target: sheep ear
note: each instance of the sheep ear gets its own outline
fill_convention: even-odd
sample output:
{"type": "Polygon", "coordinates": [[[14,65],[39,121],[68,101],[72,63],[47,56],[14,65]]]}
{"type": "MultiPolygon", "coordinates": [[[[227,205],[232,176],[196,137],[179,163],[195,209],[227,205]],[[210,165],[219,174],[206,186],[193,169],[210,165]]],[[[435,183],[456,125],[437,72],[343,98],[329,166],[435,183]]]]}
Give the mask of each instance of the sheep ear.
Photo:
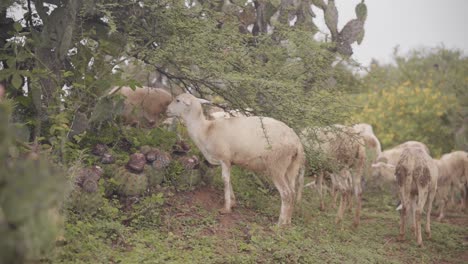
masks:
{"type": "Polygon", "coordinates": [[[396,166],[392,164],[388,164],[387,166],[392,169],[395,169],[396,167],[396,166]]]}
{"type": "Polygon", "coordinates": [[[205,99],[197,98],[201,104],[211,104],[211,102],[210,101],[205,99]]]}
{"type": "Polygon", "coordinates": [[[370,166],[373,168],[375,168],[379,167],[379,164],[378,163],[374,163],[370,166]]]}

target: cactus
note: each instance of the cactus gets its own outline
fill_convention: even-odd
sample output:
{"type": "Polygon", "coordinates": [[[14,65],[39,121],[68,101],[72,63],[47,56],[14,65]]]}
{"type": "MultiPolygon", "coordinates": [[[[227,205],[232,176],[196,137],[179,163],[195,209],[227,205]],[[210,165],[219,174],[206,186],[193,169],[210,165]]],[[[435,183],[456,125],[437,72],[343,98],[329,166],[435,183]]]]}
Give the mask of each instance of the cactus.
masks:
{"type": "Polygon", "coordinates": [[[325,10],[324,13],[324,17],[326,26],[328,27],[331,33],[333,42],[334,41],[336,41],[338,34],[338,28],[337,30],[338,22],[338,11],[335,5],[335,4],[334,0],[329,0],[328,5],[325,10]]]}
{"type": "Polygon", "coordinates": [[[78,214],[83,215],[93,215],[97,213],[99,209],[104,205],[104,198],[102,193],[98,191],[97,183],[93,181],[90,181],[85,183],[87,187],[83,187],[83,190],[76,188],[72,191],[67,203],[67,208],[78,214]],[[87,191],[88,184],[92,184],[94,189],[90,192],[89,190],[87,191]]]}
{"type": "Polygon", "coordinates": [[[153,166],[147,166],[146,168],[145,166],[144,174],[147,176],[148,180],[148,186],[151,187],[155,187],[163,182],[166,173],[166,169],[165,168],[161,169],[154,168],[153,166]]]}
{"type": "Polygon", "coordinates": [[[168,170],[168,176],[171,183],[180,190],[187,189],[199,185],[202,181],[201,173],[199,169],[199,162],[197,156],[183,156],[172,162],[168,170]]]}
{"type": "Polygon", "coordinates": [[[17,159],[20,150],[14,145],[16,132],[9,123],[11,111],[9,104],[5,101],[0,104],[0,239],[0,263],[20,263],[37,261],[53,247],[58,231],[61,217],[57,213],[66,192],[67,181],[64,173],[61,168],[53,164],[41,154],[37,156],[37,160],[26,158],[17,159]],[[55,212],[53,218],[51,212],[55,212]]]}
{"type": "Polygon", "coordinates": [[[357,18],[363,22],[365,22],[365,21],[367,17],[367,8],[363,1],[357,5],[355,9],[356,15],[357,18]]]}
{"type": "Polygon", "coordinates": [[[116,172],[114,179],[116,180],[118,187],[118,191],[120,195],[127,196],[137,196],[143,194],[147,190],[148,186],[148,177],[144,174],[135,174],[130,172],[123,168],[119,168],[116,172]]]}
{"type": "Polygon", "coordinates": [[[355,42],[361,44],[363,40],[365,32],[364,29],[364,24],[367,17],[367,7],[363,0],[355,7],[356,19],[350,20],[339,32],[337,27],[338,23],[338,11],[335,5],[335,0],[329,0],[327,5],[323,0],[312,0],[313,4],[317,6],[323,10],[324,14],[325,23],[330,31],[332,37],[332,41],[336,44],[336,51],[342,55],[349,56],[353,53],[351,45],[355,42]]]}

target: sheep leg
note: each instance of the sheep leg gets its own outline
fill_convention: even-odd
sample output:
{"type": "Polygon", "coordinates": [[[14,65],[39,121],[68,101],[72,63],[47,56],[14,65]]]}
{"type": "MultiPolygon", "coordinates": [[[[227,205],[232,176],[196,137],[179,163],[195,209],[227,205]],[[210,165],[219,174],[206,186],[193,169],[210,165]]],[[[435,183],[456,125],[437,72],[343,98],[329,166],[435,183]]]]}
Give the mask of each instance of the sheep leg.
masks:
{"type": "Polygon", "coordinates": [[[461,200],[460,207],[461,205],[460,211],[462,211],[466,209],[467,202],[468,198],[468,186],[463,186],[459,189],[461,189],[461,200]]]}
{"type": "Polygon", "coordinates": [[[335,225],[336,224],[340,223],[343,219],[343,216],[346,205],[346,192],[341,192],[340,195],[340,202],[337,214],[335,221],[335,225]]]}
{"type": "Polygon", "coordinates": [[[325,209],[323,197],[323,172],[319,172],[318,179],[318,187],[320,202],[320,210],[324,211],[323,210],[325,209]]]}
{"type": "Polygon", "coordinates": [[[362,191],[360,190],[360,186],[355,186],[355,197],[357,205],[356,206],[356,211],[353,225],[355,226],[353,227],[358,227],[360,223],[360,217],[362,205],[362,191]]]}
{"type": "Polygon", "coordinates": [[[428,189],[426,185],[426,188],[418,188],[418,202],[416,212],[416,216],[415,223],[416,221],[417,244],[422,247],[422,241],[421,222],[421,214],[423,210],[425,204],[428,197],[428,189]]]}
{"type": "Polygon", "coordinates": [[[409,220],[409,221],[411,225],[411,230],[414,234],[417,239],[417,230],[416,225],[417,223],[415,222],[416,216],[417,202],[417,198],[415,195],[411,195],[411,201],[410,210],[411,216],[409,220]]]}
{"type": "MultiPolygon", "coordinates": [[[[347,208],[350,213],[351,213],[354,205],[353,202],[354,204],[354,200],[352,199],[351,198],[352,195],[350,193],[350,199],[348,199],[348,204],[347,208]]],[[[357,200],[357,197],[356,198],[357,200]]]]}
{"type": "Polygon", "coordinates": [[[441,197],[441,201],[439,207],[440,207],[439,210],[439,215],[437,219],[437,221],[441,222],[444,217],[445,217],[444,213],[445,209],[446,206],[448,201],[447,202],[447,198],[446,196],[442,198],[441,197]]]}
{"type": "Polygon", "coordinates": [[[273,177],[273,182],[278,191],[279,191],[281,199],[281,205],[280,214],[278,222],[279,227],[280,226],[287,225],[291,223],[293,204],[295,198],[288,185],[284,178],[280,177],[273,177]]]}
{"type": "Polygon", "coordinates": [[[332,206],[335,210],[336,208],[337,201],[338,195],[338,190],[334,187],[336,186],[332,186],[332,194],[331,192],[333,201],[332,206]]]}
{"type": "Polygon", "coordinates": [[[222,176],[224,184],[224,200],[225,198],[224,207],[219,211],[223,214],[226,214],[231,213],[232,203],[231,197],[232,189],[230,181],[230,164],[223,162],[221,162],[222,174],[222,176]]]}
{"type": "Polygon", "coordinates": [[[236,207],[237,205],[236,199],[234,193],[232,186],[232,183],[230,183],[230,187],[231,203],[231,207],[236,207]]]}
{"type": "MultiPolygon", "coordinates": [[[[400,197],[402,205],[402,209],[400,211],[400,225],[399,240],[401,241],[405,240],[405,230],[406,232],[405,225],[406,219],[409,206],[410,203],[406,194],[406,190],[405,186],[400,186],[400,197]]],[[[409,195],[409,191],[408,189],[408,193],[409,195]]]]}
{"type": "Polygon", "coordinates": [[[465,184],[464,199],[464,208],[462,209],[466,210],[468,207],[468,183],[465,184]]]}
{"type": "Polygon", "coordinates": [[[428,237],[428,239],[431,239],[431,235],[430,220],[432,208],[432,206],[436,193],[436,189],[435,191],[434,189],[430,191],[428,195],[428,206],[426,216],[426,222],[425,231],[428,237]]]}

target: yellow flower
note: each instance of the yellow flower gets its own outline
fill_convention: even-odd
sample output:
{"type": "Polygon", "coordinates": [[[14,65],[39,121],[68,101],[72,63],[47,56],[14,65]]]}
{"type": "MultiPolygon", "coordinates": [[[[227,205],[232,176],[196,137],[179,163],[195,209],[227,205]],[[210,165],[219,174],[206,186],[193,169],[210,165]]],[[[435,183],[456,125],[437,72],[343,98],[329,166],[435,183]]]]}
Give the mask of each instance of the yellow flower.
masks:
{"type": "Polygon", "coordinates": [[[409,80],[405,82],[401,85],[405,86],[409,86],[411,83],[409,80]]]}

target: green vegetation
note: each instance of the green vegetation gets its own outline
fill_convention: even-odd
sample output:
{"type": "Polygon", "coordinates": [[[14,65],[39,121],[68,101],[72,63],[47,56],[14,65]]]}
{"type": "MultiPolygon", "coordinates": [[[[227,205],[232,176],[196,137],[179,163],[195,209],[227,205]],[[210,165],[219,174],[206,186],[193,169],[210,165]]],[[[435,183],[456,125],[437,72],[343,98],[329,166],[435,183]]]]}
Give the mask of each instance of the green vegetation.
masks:
{"type": "Polygon", "coordinates": [[[408,82],[406,82],[397,87],[392,87],[382,90],[360,95],[357,100],[365,105],[363,109],[355,116],[355,120],[361,120],[372,125],[384,149],[393,147],[396,144],[411,140],[414,140],[426,143],[434,157],[439,157],[441,154],[450,152],[454,146],[454,137],[453,132],[448,124],[447,117],[451,112],[459,111],[456,99],[453,94],[443,95],[439,89],[433,88],[431,84],[421,87],[416,87],[408,82]]]}
{"type": "Polygon", "coordinates": [[[409,140],[416,140],[425,143],[430,149],[434,157],[438,157],[453,150],[466,150],[468,146],[468,131],[466,127],[468,118],[468,81],[466,74],[468,67],[468,59],[459,51],[440,47],[429,49],[412,51],[405,56],[399,54],[396,49],[394,57],[396,65],[381,65],[374,61],[371,65],[370,72],[360,79],[360,88],[353,91],[352,99],[359,106],[353,117],[353,122],[364,122],[369,123],[374,127],[374,131],[381,141],[384,149],[397,145],[409,140]]]}
{"type": "MultiPolygon", "coordinates": [[[[107,94],[113,86],[162,86],[174,93],[189,91],[228,109],[250,109],[253,114],[274,117],[298,131],[311,126],[325,126],[337,123],[367,122],[373,125],[385,148],[411,139],[427,143],[436,156],[454,149],[467,149],[467,58],[459,52],[442,48],[425,51],[414,51],[406,56],[395,54],[396,65],[379,65],[376,61],[364,77],[353,75],[352,44],[363,41],[367,10],[364,0],[355,7],[355,18],[338,28],[338,11],[333,0],[220,1],[150,0],[135,1],[85,0],[7,0],[0,3],[0,85],[6,89],[6,98],[0,97],[0,263],[358,263],[466,263],[468,215],[460,213],[449,214],[447,223],[433,223],[433,238],[421,249],[411,240],[397,243],[398,215],[394,209],[395,200],[392,194],[371,189],[365,191],[362,227],[352,230],[348,214],[342,230],[334,224],[335,210],[318,211],[318,196],[310,189],[305,190],[303,203],[297,208],[292,227],[281,229],[276,227],[280,201],[275,189],[267,179],[235,168],[232,179],[239,205],[231,215],[221,215],[218,211],[223,200],[220,169],[207,167],[183,126],[145,130],[122,126],[119,115],[123,109],[123,97],[107,94]],[[129,155],[154,147],[167,154],[164,161],[155,165],[147,156],[139,173],[128,170],[129,155]],[[312,4],[323,14],[331,39],[317,42],[314,10],[312,4]],[[181,140],[192,149],[186,154],[168,155],[181,140]],[[116,163],[104,164],[102,155],[93,152],[99,143],[116,163]],[[15,20],[7,15],[9,8],[26,10],[22,18],[15,20]],[[93,165],[102,166],[102,176],[82,174],[93,165]]],[[[319,154],[309,152],[310,165],[324,166],[319,154]]]]}
{"type": "Polygon", "coordinates": [[[408,235],[405,242],[397,242],[399,216],[395,209],[395,200],[386,192],[367,192],[364,197],[365,201],[361,227],[356,230],[351,228],[352,216],[348,213],[342,230],[334,224],[335,209],[329,208],[323,212],[318,210],[318,201],[316,193],[310,189],[305,190],[305,200],[296,211],[292,227],[278,230],[276,223],[279,206],[279,197],[275,191],[271,192],[255,181],[252,176],[236,169],[233,176],[233,183],[240,205],[231,215],[220,215],[217,210],[222,206],[222,183],[220,177],[215,178],[214,187],[203,187],[187,192],[176,192],[171,188],[163,189],[160,193],[144,197],[125,209],[116,201],[107,203],[94,217],[84,218],[74,214],[68,216],[65,245],[58,247],[48,261],[52,263],[107,263],[111,262],[132,263],[325,263],[462,263],[466,261],[466,225],[468,220],[465,214],[449,214],[450,223],[433,222],[433,239],[425,241],[424,248],[418,248],[413,238],[408,235]]]}

